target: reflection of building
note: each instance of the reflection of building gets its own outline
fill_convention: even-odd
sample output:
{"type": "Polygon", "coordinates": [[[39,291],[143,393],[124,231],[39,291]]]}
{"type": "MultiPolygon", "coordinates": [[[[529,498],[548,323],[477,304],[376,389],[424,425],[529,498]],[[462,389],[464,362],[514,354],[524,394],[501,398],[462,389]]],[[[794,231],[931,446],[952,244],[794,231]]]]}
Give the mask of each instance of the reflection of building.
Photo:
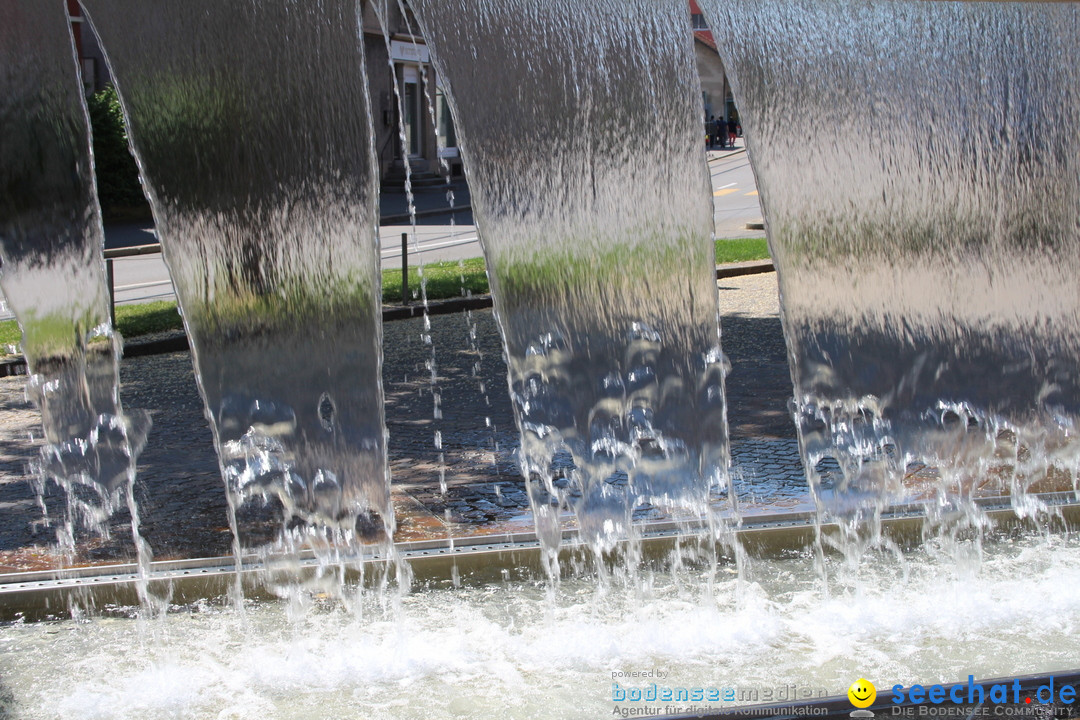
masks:
{"type": "Polygon", "coordinates": [[[695,0],[689,0],[698,70],[701,81],[705,114],[706,119],[714,116],[725,119],[737,118],[732,92],[713,37],[695,0]]]}

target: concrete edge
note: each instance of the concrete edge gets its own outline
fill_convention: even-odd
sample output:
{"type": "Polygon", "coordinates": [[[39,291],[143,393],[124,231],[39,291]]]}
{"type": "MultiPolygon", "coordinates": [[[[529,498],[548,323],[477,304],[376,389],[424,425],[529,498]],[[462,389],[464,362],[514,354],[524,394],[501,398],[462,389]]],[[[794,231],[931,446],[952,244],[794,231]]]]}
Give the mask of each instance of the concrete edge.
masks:
{"type": "Polygon", "coordinates": [[[8,377],[22,375],[27,375],[27,369],[24,357],[20,356],[14,356],[0,361],[0,377],[8,377]]]}
{"type": "Polygon", "coordinates": [[[718,265],[716,269],[716,279],[721,279],[737,277],[755,274],[761,274],[775,271],[775,267],[771,259],[742,262],[718,265]]]}
{"type": "Polygon", "coordinates": [[[731,151],[726,154],[722,155],[712,158],[707,158],[707,163],[709,163],[725,159],[732,156],[744,153],[746,152],[746,148],[744,143],[744,147],[736,149],[731,151]]]}
{"type": "MultiPolygon", "coordinates": [[[[409,564],[419,585],[460,580],[470,583],[497,582],[505,578],[503,570],[531,578],[542,577],[543,550],[534,533],[524,532],[510,534],[476,535],[465,538],[396,543],[393,555],[409,564]]],[[[137,605],[137,567],[127,563],[0,575],[0,621],[46,619],[64,611],[73,596],[94,605],[137,605]]],[[[750,557],[776,557],[807,550],[819,534],[834,536],[841,531],[833,518],[819,523],[811,513],[791,513],[744,518],[731,529],[731,536],[701,535],[702,519],[689,518],[683,522],[667,521],[639,526],[642,559],[661,560],[683,543],[714,542],[724,555],[734,536],[750,557]]],[[[173,602],[191,602],[201,598],[224,596],[239,578],[248,597],[269,596],[263,578],[285,566],[293,574],[310,575],[320,567],[320,560],[308,550],[280,565],[274,560],[246,554],[238,575],[233,558],[224,556],[152,562],[145,579],[154,587],[169,587],[173,602]]],[[[1073,493],[1038,495],[1051,513],[1042,521],[1018,514],[1007,497],[985,498],[975,501],[986,514],[990,532],[1006,535],[1013,532],[1075,532],[1080,515],[1073,493]]],[[[915,546],[924,541],[925,507],[901,504],[881,515],[882,536],[903,546],[915,546]]],[[[380,575],[362,567],[384,567],[391,558],[381,547],[367,546],[345,560],[349,581],[370,582],[380,575]]],[[[564,531],[559,556],[568,560],[583,560],[589,553],[575,530],[564,531]]]]}
{"type": "MultiPolygon", "coordinates": [[[[181,332],[171,336],[147,341],[134,340],[123,344],[123,357],[136,357],[187,351],[190,347],[186,335],[181,332]]],[[[427,315],[434,316],[490,308],[494,305],[491,295],[477,295],[432,302],[427,305],[427,315]]],[[[770,259],[720,265],[716,266],[716,278],[720,279],[772,272],[776,269],[770,259]]],[[[424,307],[421,303],[405,306],[383,306],[381,319],[385,322],[409,319],[424,316],[424,307]]],[[[22,355],[0,360],[0,377],[25,375],[28,369],[22,355]]]]}

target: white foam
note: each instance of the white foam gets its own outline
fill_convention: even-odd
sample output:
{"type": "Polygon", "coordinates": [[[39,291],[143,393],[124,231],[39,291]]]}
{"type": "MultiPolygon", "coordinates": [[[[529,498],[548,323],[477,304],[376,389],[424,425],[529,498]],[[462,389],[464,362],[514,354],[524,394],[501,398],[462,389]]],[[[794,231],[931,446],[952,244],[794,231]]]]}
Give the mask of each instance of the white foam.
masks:
{"type": "Polygon", "coordinates": [[[902,567],[893,560],[864,564],[853,582],[833,581],[827,598],[807,559],[755,563],[752,582],[725,577],[710,589],[702,574],[651,577],[648,590],[598,592],[586,581],[563,583],[555,607],[545,604],[543,588],[516,584],[421,592],[405,598],[397,615],[381,613],[373,600],[361,621],[338,610],[314,610],[291,626],[282,607],[270,603],[250,609],[246,629],[229,611],[207,610],[170,616],[163,627],[141,635],[135,621],[116,620],[9,626],[0,632],[0,671],[17,704],[16,715],[32,718],[194,717],[198,718],[421,717],[553,717],[611,712],[611,672],[659,669],[669,674],[665,680],[620,679],[621,685],[707,686],[770,689],[792,684],[817,691],[840,692],[856,678],[866,676],[881,689],[899,683],[947,681],[1033,673],[1075,667],[1080,656],[1080,595],[1067,591],[1080,583],[1080,544],[1067,538],[1002,543],[973,571],[957,572],[946,554],[916,553],[902,567]]]}

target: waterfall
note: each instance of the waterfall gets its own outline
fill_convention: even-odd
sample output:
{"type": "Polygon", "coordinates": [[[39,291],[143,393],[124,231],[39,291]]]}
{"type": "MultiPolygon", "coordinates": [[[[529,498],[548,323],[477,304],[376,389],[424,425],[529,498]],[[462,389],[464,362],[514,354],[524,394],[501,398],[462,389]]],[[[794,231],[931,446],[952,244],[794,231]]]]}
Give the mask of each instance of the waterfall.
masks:
{"type": "Polygon", "coordinates": [[[573,508],[584,537],[602,548],[627,533],[634,511],[647,512],[651,506],[702,506],[710,491],[727,483],[728,448],[712,240],[710,189],[702,148],[700,87],[695,65],[687,8],[681,0],[577,3],[564,0],[492,0],[467,5],[418,0],[412,4],[452,108],[508,361],[510,391],[521,436],[520,462],[529,486],[539,534],[551,548],[560,542],[559,509],[573,508]]]}
{"type": "Polygon", "coordinates": [[[393,532],[380,375],[381,309],[376,227],[377,174],[356,3],[351,0],[328,0],[317,5],[291,0],[149,4],[139,1],[89,0],[83,4],[103,45],[120,93],[140,169],[191,343],[198,377],[232,506],[254,497],[281,506],[286,528],[329,528],[347,541],[359,535],[389,540],[393,532]]]}
{"type": "Polygon", "coordinates": [[[0,80],[0,187],[0,253],[3,263],[0,285],[23,330],[22,348],[31,373],[27,393],[41,411],[45,442],[38,467],[43,478],[59,483],[66,493],[67,519],[59,532],[61,544],[71,550],[81,527],[107,534],[106,520],[127,501],[138,548],[145,551],[138,537],[138,520],[131,491],[136,459],[150,425],[145,412],[125,415],[119,401],[117,367],[120,344],[111,327],[103,250],[103,232],[94,183],[88,119],[68,22],[62,3],[5,0],[0,6],[0,61],[5,69],[0,80]]]}
{"type": "Polygon", "coordinates": [[[819,461],[831,457],[839,463],[839,476],[818,490],[894,500],[912,496],[910,476],[926,465],[937,469],[931,486],[954,497],[980,491],[1011,493],[1018,503],[1028,489],[1072,489],[1067,477],[1080,466],[1074,426],[1080,407],[1080,299],[1074,274],[1080,260],[1080,97],[1077,92],[1080,14],[1077,3],[819,2],[808,0],[701,0],[731,79],[756,173],[773,257],[778,265],[783,318],[795,391],[795,411],[806,468],[817,486],[819,461]]]}

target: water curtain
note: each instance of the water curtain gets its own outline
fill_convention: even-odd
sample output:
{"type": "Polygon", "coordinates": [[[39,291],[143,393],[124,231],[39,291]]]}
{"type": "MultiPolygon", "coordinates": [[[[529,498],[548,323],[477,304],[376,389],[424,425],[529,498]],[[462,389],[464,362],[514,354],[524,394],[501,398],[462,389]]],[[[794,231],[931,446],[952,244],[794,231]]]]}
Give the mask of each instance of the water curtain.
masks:
{"type": "Polygon", "coordinates": [[[521,435],[520,463],[530,488],[538,531],[549,548],[559,545],[561,507],[575,510],[584,537],[604,548],[625,534],[636,509],[641,517],[657,506],[702,506],[710,491],[726,484],[728,452],[708,176],[703,158],[700,95],[687,8],[682,0],[605,0],[585,4],[560,0],[503,0],[461,4],[421,0],[411,3],[452,108],[508,360],[510,392],[521,435]]]}
{"type": "Polygon", "coordinates": [[[252,497],[282,505],[285,521],[297,525],[388,539],[392,530],[380,370],[381,316],[376,227],[377,178],[357,6],[353,0],[326,0],[315,5],[297,0],[201,1],[164,4],[127,0],[88,0],[84,5],[103,45],[119,90],[166,261],[176,289],[232,506],[252,497]]]}
{"type": "Polygon", "coordinates": [[[1080,298],[1074,273],[1080,264],[1080,73],[1080,7],[1076,3],[820,2],[808,0],[701,1],[731,79],[760,190],[773,258],[778,265],[783,319],[795,389],[794,407],[806,468],[821,497],[839,500],[834,509],[864,498],[904,499],[926,494],[968,498],[973,492],[1008,493],[1019,499],[1030,489],[1072,489],[1068,477],[1078,467],[1074,425],[1080,408],[1080,298]],[[832,457],[840,471],[822,485],[819,461],[832,457]]]}
{"type": "Polygon", "coordinates": [[[30,371],[28,394],[41,411],[45,441],[39,460],[40,477],[60,483],[66,494],[66,521],[60,529],[61,545],[71,546],[80,527],[107,533],[106,520],[130,497],[135,461],[150,425],[145,414],[125,415],[119,401],[117,367],[119,340],[111,328],[103,249],[103,232],[94,184],[88,118],[64,4],[19,0],[0,2],[0,60],[5,69],[0,79],[0,159],[0,253],[3,263],[0,285],[23,330],[22,348],[30,371]]]}

